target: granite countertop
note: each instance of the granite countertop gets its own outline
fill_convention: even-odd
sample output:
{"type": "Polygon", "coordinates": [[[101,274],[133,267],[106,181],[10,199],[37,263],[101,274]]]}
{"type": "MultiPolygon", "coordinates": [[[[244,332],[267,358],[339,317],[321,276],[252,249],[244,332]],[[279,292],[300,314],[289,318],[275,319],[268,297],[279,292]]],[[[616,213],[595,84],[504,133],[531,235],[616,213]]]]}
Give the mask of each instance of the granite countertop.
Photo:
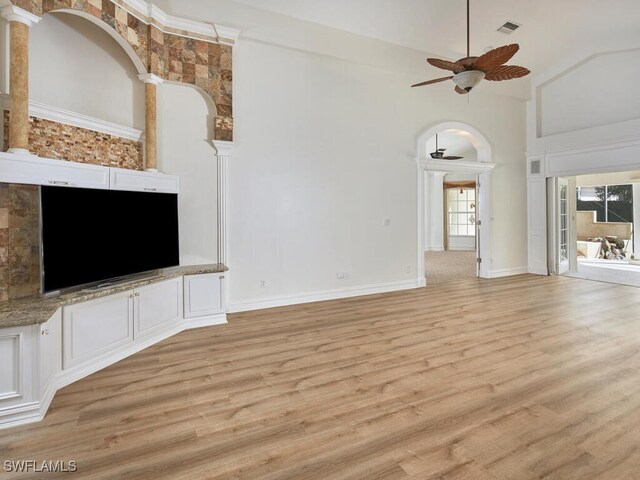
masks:
{"type": "Polygon", "coordinates": [[[156,271],[148,274],[142,274],[110,285],[85,289],[53,296],[32,296],[0,303],[0,328],[40,324],[49,320],[59,308],[103,297],[185,275],[192,275],[212,273],[222,273],[229,271],[227,267],[221,264],[200,265],[173,267],[156,271]]]}

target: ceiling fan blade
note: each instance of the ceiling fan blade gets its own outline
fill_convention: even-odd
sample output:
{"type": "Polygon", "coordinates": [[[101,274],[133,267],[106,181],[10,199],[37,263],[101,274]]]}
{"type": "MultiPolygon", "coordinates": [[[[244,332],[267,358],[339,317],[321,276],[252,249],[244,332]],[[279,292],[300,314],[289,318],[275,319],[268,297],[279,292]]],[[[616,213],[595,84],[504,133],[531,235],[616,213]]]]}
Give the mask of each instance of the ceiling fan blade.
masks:
{"type": "Polygon", "coordinates": [[[428,58],[427,60],[429,64],[438,68],[451,71],[455,73],[459,73],[465,70],[464,66],[456,63],[440,59],[428,58]]]}
{"type": "Polygon", "coordinates": [[[523,77],[529,74],[531,72],[524,67],[516,66],[503,65],[492,69],[487,72],[485,79],[491,81],[500,81],[514,79],[523,77]]]}
{"type": "Polygon", "coordinates": [[[497,67],[503,65],[507,62],[519,51],[519,44],[511,44],[505,46],[499,47],[488,52],[478,58],[474,64],[474,69],[481,70],[485,72],[497,67]]]}
{"type": "Polygon", "coordinates": [[[468,92],[456,85],[455,90],[458,94],[464,95],[468,94],[468,92]]]}
{"type": "Polygon", "coordinates": [[[449,76],[451,77],[444,77],[431,80],[412,85],[412,87],[418,87],[442,82],[449,80],[453,78],[453,76],[449,76]]]}

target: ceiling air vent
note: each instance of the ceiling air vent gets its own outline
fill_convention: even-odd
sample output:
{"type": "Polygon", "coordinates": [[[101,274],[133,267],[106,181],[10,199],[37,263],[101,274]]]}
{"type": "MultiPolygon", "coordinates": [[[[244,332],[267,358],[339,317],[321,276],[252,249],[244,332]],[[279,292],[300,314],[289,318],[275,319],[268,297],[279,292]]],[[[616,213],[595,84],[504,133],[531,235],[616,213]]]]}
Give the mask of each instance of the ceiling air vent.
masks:
{"type": "Polygon", "coordinates": [[[507,21],[505,24],[500,27],[497,31],[506,34],[511,34],[521,27],[522,26],[513,22],[507,21]]]}

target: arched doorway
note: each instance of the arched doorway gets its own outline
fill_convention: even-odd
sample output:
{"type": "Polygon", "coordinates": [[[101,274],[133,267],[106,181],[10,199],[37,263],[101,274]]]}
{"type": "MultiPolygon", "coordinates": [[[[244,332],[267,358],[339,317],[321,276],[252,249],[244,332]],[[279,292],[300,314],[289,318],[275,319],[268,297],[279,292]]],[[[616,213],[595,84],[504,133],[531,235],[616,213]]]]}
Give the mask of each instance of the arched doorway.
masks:
{"type": "Polygon", "coordinates": [[[478,273],[481,278],[489,278],[489,268],[491,257],[490,212],[491,171],[496,166],[492,162],[492,148],[486,138],[472,126],[458,122],[445,122],[434,126],[425,131],[418,139],[416,151],[418,202],[418,241],[417,270],[420,281],[423,286],[427,284],[425,273],[425,259],[426,221],[427,189],[425,180],[426,174],[437,175],[456,174],[477,175],[478,209],[476,214],[478,225],[478,254],[479,266],[478,273]],[[436,135],[441,133],[456,134],[467,140],[473,147],[475,151],[475,157],[471,159],[452,160],[432,158],[430,149],[431,141],[436,135]]]}

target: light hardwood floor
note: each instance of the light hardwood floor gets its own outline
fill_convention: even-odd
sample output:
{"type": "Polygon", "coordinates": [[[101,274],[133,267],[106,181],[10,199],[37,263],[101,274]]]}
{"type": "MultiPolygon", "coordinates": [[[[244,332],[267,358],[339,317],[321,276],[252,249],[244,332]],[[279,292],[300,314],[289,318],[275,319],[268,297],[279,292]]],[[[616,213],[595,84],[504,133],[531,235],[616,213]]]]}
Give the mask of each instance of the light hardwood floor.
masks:
{"type": "MultiPolygon", "coordinates": [[[[488,281],[471,279],[419,290],[233,315],[228,326],[185,332],[58,392],[44,423],[0,432],[0,459],[76,460],[80,471],[62,478],[97,479],[354,479],[577,479],[628,480],[640,478],[640,289],[560,277],[523,276],[488,281]]],[[[19,475],[15,478],[52,478],[56,476],[19,475]]]]}

